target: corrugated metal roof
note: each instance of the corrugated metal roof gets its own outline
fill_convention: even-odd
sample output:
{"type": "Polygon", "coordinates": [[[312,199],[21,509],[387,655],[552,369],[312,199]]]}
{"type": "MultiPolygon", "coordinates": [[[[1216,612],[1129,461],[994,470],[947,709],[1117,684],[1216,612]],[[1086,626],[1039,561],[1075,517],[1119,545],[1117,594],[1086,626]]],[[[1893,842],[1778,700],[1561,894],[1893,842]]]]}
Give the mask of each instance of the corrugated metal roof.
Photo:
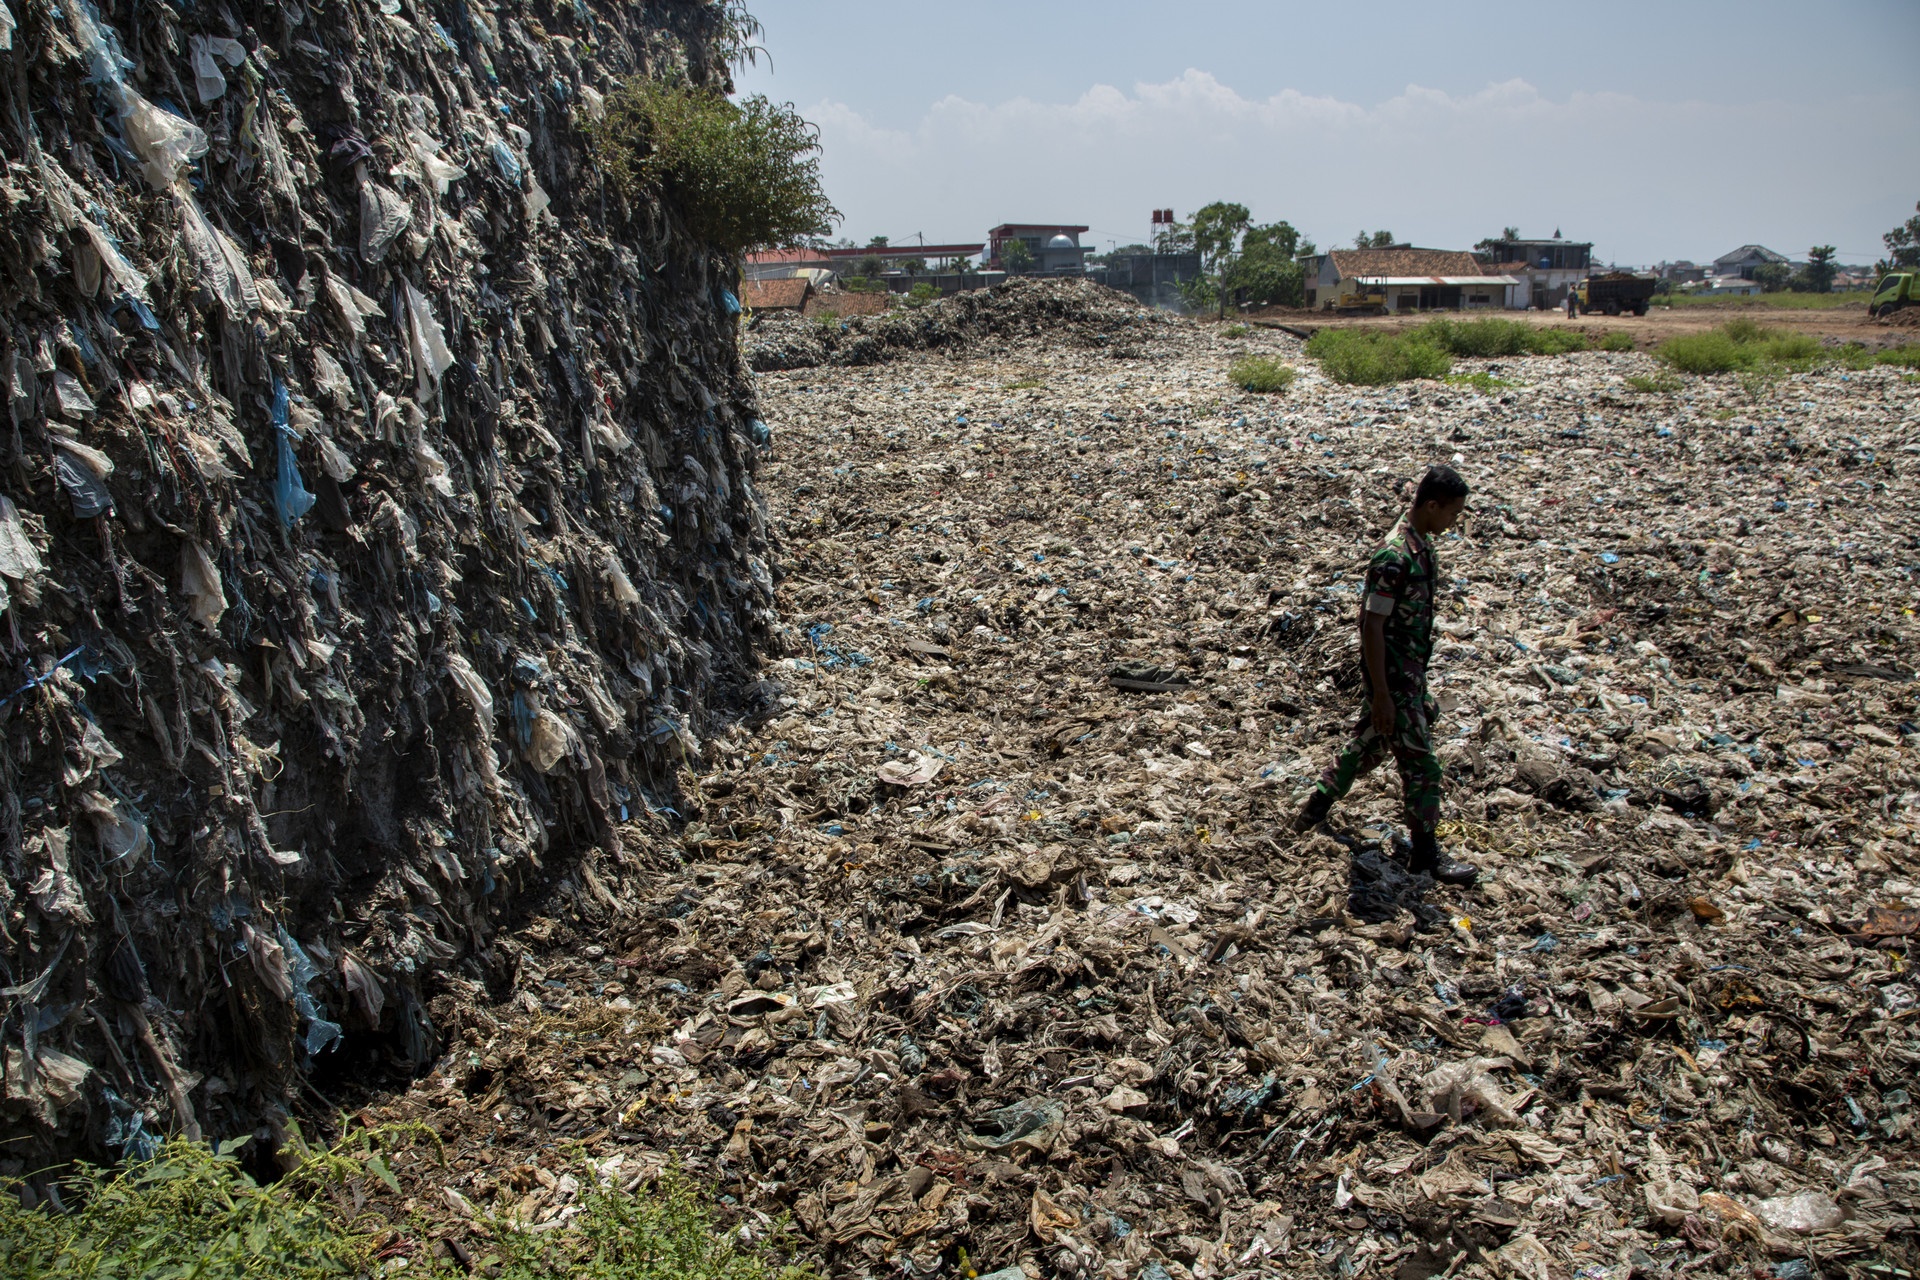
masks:
{"type": "Polygon", "coordinates": [[[1352,278],[1356,283],[1368,285],[1395,286],[1432,286],[1518,285],[1520,281],[1513,276],[1501,275],[1497,276],[1487,275],[1455,276],[1434,275],[1430,276],[1357,276],[1352,278]]]}

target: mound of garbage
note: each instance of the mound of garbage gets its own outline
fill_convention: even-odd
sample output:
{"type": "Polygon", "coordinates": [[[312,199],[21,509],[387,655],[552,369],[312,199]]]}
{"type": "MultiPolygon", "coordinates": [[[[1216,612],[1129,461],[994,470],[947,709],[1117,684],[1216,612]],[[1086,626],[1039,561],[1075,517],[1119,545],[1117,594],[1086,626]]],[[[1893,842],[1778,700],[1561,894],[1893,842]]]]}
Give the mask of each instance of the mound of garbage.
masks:
{"type": "Polygon", "coordinates": [[[860,366],[885,362],[910,352],[930,350],[988,354],[1045,337],[1046,341],[1106,350],[1120,358],[1146,355],[1156,337],[1168,334],[1173,315],[1143,306],[1130,295],[1086,280],[1021,277],[991,289],[964,292],[921,306],[902,306],[877,317],[826,317],[811,322],[787,317],[756,319],[744,342],[748,362],[756,372],[829,366],[860,366]]]}
{"type": "Polygon", "coordinates": [[[1120,362],[1071,343],[956,363],[942,355],[762,377],[759,391],[779,442],[764,479],[788,561],[778,600],[793,637],[771,719],[717,743],[671,868],[619,913],[579,894],[522,928],[513,989],[460,1010],[463,1046],[381,1114],[432,1123],[449,1153],[399,1170],[413,1203],[459,1202],[443,1234],[480,1250],[487,1212],[559,1225],[592,1175],[635,1178],[672,1160],[725,1187],[749,1232],[787,1212],[826,1275],[1072,1277],[1877,1275],[1912,1270],[1920,1199],[1913,1088],[1920,1033],[1910,947],[1920,931],[1920,746],[1912,522],[1920,390],[1897,367],[1674,379],[1640,352],[1462,361],[1458,384],[1337,385],[1289,337],[1176,322],[1160,359],[1120,362]],[[1445,589],[1432,680],[1448,792],[1441,837],[1484,873],[1471,891],[1435,884],[1394,854],[1399,781],[1383,767],[1342,804],[1327,832],[1295,836],[1291,816],[1355,721],[1358,592],[1369,551],[1405,507],[1406,482],[1437,458],[1475,485],[1469,516],[1439,546],[1445,589]],[[1286,394],[1245,394],[1227,368],[1249,353],[1297,364],[1286,394]]]}
{"type": "Polygon", "coordinates": [[[708,4],[429,7],[406,0],[266,0],[187,8],[74,0],[0,10],[0,46],[9,60],[1,364],[11,428],[0,440],[0,797],[0,977],[5,1169],[54,1150],[141,1154],[163,1133],[216,1136],[274,1124],[311,1070],[354,1070],[357,1043],[428,1062],[441,1039],[428,1005],[437,974],[492,975],[495,925],[559,869],[603,895],[639,866],[621,824],[672,802],[672,766],[750,686],[755,644],[773,615],[753,390],[738,357],[731,263],[689,240],[668,208],[619,201],[590,165],[587,129],[619,79],[638,72],[704,82],[726,75],[727,16],[708,4]]]}

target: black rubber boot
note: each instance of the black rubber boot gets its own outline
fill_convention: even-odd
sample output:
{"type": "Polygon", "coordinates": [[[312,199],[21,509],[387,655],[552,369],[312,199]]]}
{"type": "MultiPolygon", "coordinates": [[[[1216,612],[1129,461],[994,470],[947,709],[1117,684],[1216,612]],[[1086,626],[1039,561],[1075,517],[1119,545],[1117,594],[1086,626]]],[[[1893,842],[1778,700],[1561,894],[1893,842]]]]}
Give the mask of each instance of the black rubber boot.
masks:
{"type": "Polygon", "coordinates": [[[1429,875],[1437,882],[1464,887],[1470,886],[1476,882],[1479,873],[1476,866],[1453,858],[1440,847],[1434,835],[1429,832],[1414,832],[1409,870],[1429,875]]]}
{"type": "Polygon", "coordinates": [[[1326,793],[1316,788],[1302,807],[1293,822],[1293,831],[1304,834],[1325,821],[1330,811],[1333,801],[1326,793]]]}

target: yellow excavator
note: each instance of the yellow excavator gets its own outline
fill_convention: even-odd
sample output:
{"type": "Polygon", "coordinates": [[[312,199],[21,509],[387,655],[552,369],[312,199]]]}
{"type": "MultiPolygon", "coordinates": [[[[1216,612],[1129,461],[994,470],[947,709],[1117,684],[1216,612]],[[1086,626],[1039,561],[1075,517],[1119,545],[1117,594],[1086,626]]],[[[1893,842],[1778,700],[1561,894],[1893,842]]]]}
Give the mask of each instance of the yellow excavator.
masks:
{"type": "Polygon", "coordinates": [[[1386,315],[1388,310],[1385,288],[1381,285],[1361,282],[1354,292],[1339,296],[1332,304],[1331,309],[1336,315],[1348,316],[1365,315],[1386,315]]]}

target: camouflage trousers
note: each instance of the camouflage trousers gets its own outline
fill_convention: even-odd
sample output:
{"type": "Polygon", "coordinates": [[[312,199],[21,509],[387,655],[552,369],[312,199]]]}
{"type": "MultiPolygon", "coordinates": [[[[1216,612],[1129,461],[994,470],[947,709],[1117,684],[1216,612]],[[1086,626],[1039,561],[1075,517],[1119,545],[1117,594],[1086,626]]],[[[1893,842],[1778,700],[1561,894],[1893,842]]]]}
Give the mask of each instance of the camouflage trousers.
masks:
{"type": "Polygon", "coordinates": [[[1355,734],[1324,773],[1316,788],[1331,803],[1344,798],[1358,780],[1393,755],[1402,779],[1405,818],[1411,834],[1432,834],[1439,818],[1444,770],[1433,750],[1431,732],[1439,708],[1424,690],[1391,693],[1396,718],[1392,735],[1384,737],[1373,728],[1370,698],[1364,701],[1355,734]]]}

